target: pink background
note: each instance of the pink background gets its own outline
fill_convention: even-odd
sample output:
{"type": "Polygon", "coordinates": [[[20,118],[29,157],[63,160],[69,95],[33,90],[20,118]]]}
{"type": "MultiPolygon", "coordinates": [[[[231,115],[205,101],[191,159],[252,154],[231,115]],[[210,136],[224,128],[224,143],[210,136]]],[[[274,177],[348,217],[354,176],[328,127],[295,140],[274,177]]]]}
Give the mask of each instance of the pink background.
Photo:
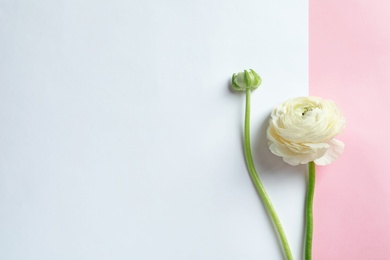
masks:
{"type": "Polygon", "coordinates": [[[317,176],[315,200],[315,226],[313,246],[313,256],[314,260],[329,259],[390,259],[390,173],[388,169],[390,160],[390,117],[389,113],[390,103],[390,1],[383,0],[375,1],[359,0],[310,0],[309,17],[309,75],[310,95],[331,99],[336,101],[343,111],[347,120],[347,127],[339,139],[345,142],[346,148],[342,157],[335,163],[329,166],[317,168],[317,176]]]}

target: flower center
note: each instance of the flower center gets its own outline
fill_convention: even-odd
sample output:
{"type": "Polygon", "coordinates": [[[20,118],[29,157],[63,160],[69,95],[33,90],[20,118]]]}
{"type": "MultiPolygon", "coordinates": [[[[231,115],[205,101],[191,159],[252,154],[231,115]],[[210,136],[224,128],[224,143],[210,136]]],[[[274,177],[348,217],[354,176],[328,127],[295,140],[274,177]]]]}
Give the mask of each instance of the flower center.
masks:
{"type": "Polygon", "coordinates": [[[304,108],[301,114],[303,116],[305,116],[306,113],[312,109],[305,107],[307,108],[304,108]]]}

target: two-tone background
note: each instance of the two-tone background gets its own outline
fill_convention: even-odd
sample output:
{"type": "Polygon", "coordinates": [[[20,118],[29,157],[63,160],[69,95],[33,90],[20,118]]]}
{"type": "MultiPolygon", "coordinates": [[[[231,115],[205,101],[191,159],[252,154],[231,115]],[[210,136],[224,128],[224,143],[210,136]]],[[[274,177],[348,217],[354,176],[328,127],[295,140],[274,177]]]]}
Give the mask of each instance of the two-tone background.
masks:
{"type": "Polygon", "coordinates": [[[390,98],[390,31],[388,25],[390,6],[386,1],[291,1],[217,0],[202,1],[124,1],[0,0],[0,259],[8,260],[97,259],[192,259],[196,260],[281,259],[282,254],[272,226],[253,188],[245,166],[242,147],[244,96],[229,91],[230,74],[249,68],[255,69],[263,78],[263,85],[252,94],[252,143],[256,166],[285,228],[295,259],[302,259],[306,167],[291,167],[268,151],[265,135],[269,113],[277,104],[289,98],[309,94],[335,100],[346,116],[347,128],[339,138],[346,143],[345,154],[332,165],[318,168],[315,206],[313,259],[388,259],[390,238],[390,179],[386,166],[390,160],[388,106],[390,98]]]}

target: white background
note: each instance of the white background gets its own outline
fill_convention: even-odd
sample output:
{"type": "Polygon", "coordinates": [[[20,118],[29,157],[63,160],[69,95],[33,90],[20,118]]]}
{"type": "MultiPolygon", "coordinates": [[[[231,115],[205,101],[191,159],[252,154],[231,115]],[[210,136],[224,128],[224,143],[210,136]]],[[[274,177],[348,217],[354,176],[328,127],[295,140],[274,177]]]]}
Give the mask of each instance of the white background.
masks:
{"type": "Polygon", "coordinates": [[[284,226],[296,259],[301,258],[304,217],[305,167],[291,167],[268,151],[265,135],[268,115],[273,107],[288,98],[308,94],[307,36],[308,1],[211,0],[189,1],[170,0],[120,1],[89,1],[0,0],[0,260],[123,259],[195,260],[282,259],[280,247],[270,221],[252,185],[244,161],[242,146],[242,133],[244,113],[244,94],[231,92],[228,87],[231,74],[249,68],[255,69],[263,78],[263,85],[252,94],[252,143],[256,166],[284,226]]]}

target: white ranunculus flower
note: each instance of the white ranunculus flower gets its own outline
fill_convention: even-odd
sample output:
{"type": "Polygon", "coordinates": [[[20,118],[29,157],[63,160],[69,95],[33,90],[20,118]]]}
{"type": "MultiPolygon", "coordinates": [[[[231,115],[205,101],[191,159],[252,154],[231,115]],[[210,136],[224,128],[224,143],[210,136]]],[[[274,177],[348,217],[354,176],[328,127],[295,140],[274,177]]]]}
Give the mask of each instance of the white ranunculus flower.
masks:
{"type": "Polygon", "coordinates": [[[283,157],[284,161],[292,165],[305,164],[313,160],[318,165],[326,165],[331,163],[337,159],[344,149],[344,144],[340,141],[333,138],[342,131],[345,125],[345,120],[338,108],[334,102],[316,97],[298,97],[286,101],[273,110],[267,131],[267,137],[269,141],[269,148],[273,154],[283,157]]]}

